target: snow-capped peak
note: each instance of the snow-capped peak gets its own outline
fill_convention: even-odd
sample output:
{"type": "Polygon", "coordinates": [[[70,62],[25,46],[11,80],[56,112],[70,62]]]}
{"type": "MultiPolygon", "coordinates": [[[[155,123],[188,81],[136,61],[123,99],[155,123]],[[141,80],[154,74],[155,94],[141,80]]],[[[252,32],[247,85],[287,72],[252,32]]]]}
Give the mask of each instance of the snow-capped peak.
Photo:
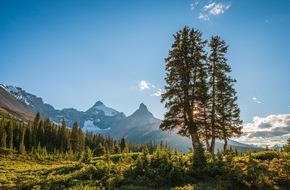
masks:
{"type": "Polygon", "coordinates": [[[91,110],[97,114],[102,113],[106,116],[114,116],[118,114],[119,114],[119,112],[115,110],[104,105],[103,102],[99,101],[97,102],[96,102],[92,108],[89,110],[91,110]]]}

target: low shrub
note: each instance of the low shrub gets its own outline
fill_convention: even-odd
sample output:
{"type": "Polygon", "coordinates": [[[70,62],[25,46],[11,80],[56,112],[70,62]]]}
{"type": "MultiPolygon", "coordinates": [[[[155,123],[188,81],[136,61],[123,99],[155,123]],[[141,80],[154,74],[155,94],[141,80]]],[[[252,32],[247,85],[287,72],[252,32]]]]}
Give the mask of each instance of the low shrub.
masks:
{"type": "Polygon", "coordinates": [[[252,153],[251,156],[256,159],[261,160],[271,160],[275,158],[278,158],[279,160],[280,154],[280,153],[276,151],[262,151],[260,152],[252,153]]]}

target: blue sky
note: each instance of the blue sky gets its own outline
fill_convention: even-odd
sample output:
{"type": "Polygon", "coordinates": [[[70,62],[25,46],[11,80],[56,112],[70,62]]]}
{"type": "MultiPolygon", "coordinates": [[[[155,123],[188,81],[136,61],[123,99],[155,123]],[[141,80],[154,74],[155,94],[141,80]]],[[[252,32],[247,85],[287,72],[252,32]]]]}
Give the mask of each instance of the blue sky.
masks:
{"type": "Polygon", "coordinates": [[[164,88],[165,66],[164,59],[167,55],[173,41],[172,35],[186,25],[201,30],[204,39],[208,39],[213,35],[219,35],[229,46],[227,57],[232,70],[232,77],[237,79],[236,88],[239,98],[238,102],[241,109],[241,118],[246,123],[254,123],[253,117],[264,119],[271,115],[290,114],[290,79],[289,75],[290,67],[290,0],[231,0],[227,1],[187,0],[148,0],[144,1],[90,0],[83,1],[63,0],[28,0],[19,1],[0,0],[0,83],[15,85],[41,97],[48,103],[59,109],[71,107],[84,111],[90,108],[96,101],[101,100],[108,106],[124,112],[127,116],[135,111],[142,102],[146,104],[151,112],[158,118],[162,118],[165,110],[160,102],[160,93],[164,88]]]}

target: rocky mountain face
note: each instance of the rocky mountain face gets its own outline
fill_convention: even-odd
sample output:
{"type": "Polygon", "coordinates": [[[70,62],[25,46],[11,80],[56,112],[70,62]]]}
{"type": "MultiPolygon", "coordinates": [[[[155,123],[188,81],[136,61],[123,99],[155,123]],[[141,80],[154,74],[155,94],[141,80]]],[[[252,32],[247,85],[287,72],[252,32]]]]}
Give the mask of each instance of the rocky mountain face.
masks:
{"type": "Polygon", "coordinates": [[[161,139],[163,138],[158,138],[156,137],[165,132],[163,132],[159,130],[159,126],[161,122],[162,121],[158,119],[153,116],[153,115],[147,108],[143,103],[141,103],[138,109],[131,115],[127,117],[122,120],[116,125],[112,127],[112,130],[106,132],[106,134],[112,136],[116,138],[121,138],[123,137],[131,141],[135,142],[144,143],[147,141],[156,141],[157,139],[161,139]]]}
{"type": "MultiPolygon", "coordinates": [[[[59,125],[64,117],[68,127],[72,126],[76,121],[85,133],[87,131],[95,133],[99,133],[110,136],[117,139],[124,138],[131,142],[140,144],[152,141],[159,142],[161,141],[169,143],[171,147],[178,147],[179,150],[187,152],[191,146],[191,140],[188,138],[182,137],[173,132],[165,132],[160,130],[159,127],[161,120],[154,117],[153,115],[143,103],[141,103],[138,109],[134,113],[127,117],[126,117],[124,113],[108,107],[104,105],[101,101],[96,102],[91,108],[84,112],[71,108],[67,108],[60,110],[56,109],[49,104],[43,102],[42,98],[33,95],[18,87],[2,85],[2,90],[6,91],[6,96],[12,98],[20,103],[29,110],[31,111],[26,113],[35,112],[31,114],[39,112],[43,118],[48,118],[59,125]]],[[[243,151],[254,148],[248,145],[229,140],[229,146],[233,145],[243,151]]],[[[215,148],[222,149],[223,143],[218,141],[215,148]]],[[[16,104],[14,101],[12,105],[16,104]]]]}
{"type": "Polygon", "coordinates": [[[99,101],[94,104],[91,108],[84,112],[77,110],[73,108],[67,108],[60,110],[56,109],[49,104],[45,103],[41,98],[27,92],[19,87],[1,85],[12,95],[18,100],[24,104],[35,113],[39,112],[43,118],[49,118],[53,122],[59,124],[61,123],[62,119],[65,119],[68,127],[72,126],[74,122],[78,122],[79,126],[83,128],[84,131],[89,130],[87,131],[101,132],[102,130],[106,130],[110,128],[121,120],[127,117],[123,114],[111,108],[106,107],[103,103],[99,101]]]}
{"type": "Polygon", "coordinates": [[[35,115],[35,114],[26,104],[21,101],[20,101],[11,94],[9,89],[6,88],[6,86],[0,84],[0,111],[6,114],[10,114],[26,122],[32,121],[34,119],[35,115]]]}

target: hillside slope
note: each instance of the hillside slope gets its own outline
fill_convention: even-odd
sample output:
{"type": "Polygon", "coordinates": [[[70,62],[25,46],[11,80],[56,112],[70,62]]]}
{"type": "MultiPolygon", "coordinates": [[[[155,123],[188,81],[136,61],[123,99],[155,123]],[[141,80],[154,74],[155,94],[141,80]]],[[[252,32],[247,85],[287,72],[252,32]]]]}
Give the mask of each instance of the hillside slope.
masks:
{"type": "Polygon", "coordinates": [[[0,111],[5,114],[10,114],[22,120],[27,122],[29,121],[33,121],[35,114],[28,106],[19,100],[9,93],[4,85],[0,85],[0,111]]]}

